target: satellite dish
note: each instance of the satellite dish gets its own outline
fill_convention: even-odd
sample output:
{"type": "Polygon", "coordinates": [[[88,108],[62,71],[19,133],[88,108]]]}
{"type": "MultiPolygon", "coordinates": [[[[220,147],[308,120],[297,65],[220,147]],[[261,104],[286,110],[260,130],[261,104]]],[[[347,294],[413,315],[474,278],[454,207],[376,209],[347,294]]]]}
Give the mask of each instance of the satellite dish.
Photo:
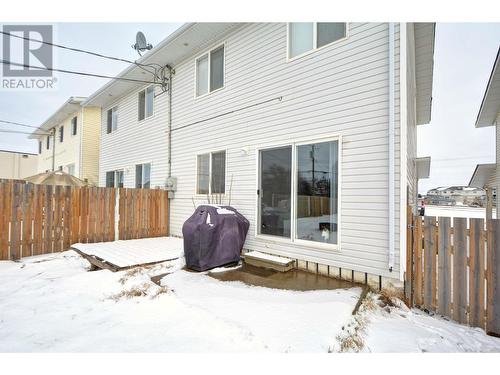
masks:
{"type": "Polygon", "coordinates": [[[137,51],[140,56],[142,56],[141,52],[143,52],[147,50],[150,50],[154,47],[150,44],[148,44],[144,35],[140,30],[136,35],[136,43],[131,47],[133,48],[137,51]]]}

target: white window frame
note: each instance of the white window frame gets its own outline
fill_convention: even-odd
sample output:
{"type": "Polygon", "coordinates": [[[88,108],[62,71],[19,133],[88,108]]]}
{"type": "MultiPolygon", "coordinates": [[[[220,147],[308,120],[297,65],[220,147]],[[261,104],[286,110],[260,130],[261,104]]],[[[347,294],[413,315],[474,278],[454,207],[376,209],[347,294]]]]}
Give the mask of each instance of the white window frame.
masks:
{"type": "Polygon", "coordinates": [[[227,165],[228,151],[225,149],[221,149],[219,150],[212,151],[198,152],[195,156],[196,160],[195,161],[196,166],[195,173],[195,195],[200,197],[207,195],[203,193],[198,193],[199,180],[198,175],[198,156],[205,155],[209,154],[209,190],[208,195],[212,195],[212,158],[212,154],[215,154],[225,152],[225,156],[224,175],[225,176],[224,183],[224,193],[213,193],[214,194],[219,194],[226,197],[227,187],[227,165]]]}
{"type": "MultiPolygon", "coordinates": [[[[151,161],[145,161],[141,162],[138,162],[133,165],[134,181],[133,188],[136,188],[136,174],[135,176],[136,170],[136,165],[140,165],[144,166],[146,164],[150,164],[150,188],[148,189],[153,189],[152,180],[153,162],[151,161]]],[[[141,185],[144,185],[144,167],[142,167],[141,176],[141,185]]],[[[124,184],[125,182],[125,174],[124,176],[124,184]]],[[[140,188],[144,189],[144,186],[140,188]]]]}
{"type": "MultiPolygon", "coordinates": [[[[107,108],[105,112],[106,121],[105,122],[105,134],[108,135],[109,135],[117,131],[118,131],[118,121],[119,109],[118,105],[114,105],[112,106],[107,108]],[[108,128],[108,122],[107,124],[108,118],[108,113],[111,109],[111,111],[115,110],[116,114],[116,126],[117,127],[113,128],[113,123],[111,126],[111,130],[108,134],[107,130],[108,128]]],[[[154,111],[154,107],[153,105],[153,109],[154,111]]]]}
{"type": "Polygon", "coordinates": [[[213,93],[215,93],[225,88],[226,82],[226,75],[225,77],[226,69],[226,54],[227,48],[226,41],[222,43],[218,43],[201,54],[194,58],[194,72],[195,70],[194,79],[194,98],[197,99],[205,97],[213,93]],[[223,66],[223,83],[222,87],[216,89],[211,91],[210,88],[211,64],[210,53],[220,47],[224,47],[223,66]],[[207,56],[208,60],[208,90],[206,94],[197,95],[197,92],[198,60],[206,56],[207,56]]]}
{"type": "Polygon", "coordinates": [[[68,174],[75,176],[76,175],[72,174],[77,172],[76,171],[76,168],[75,163],[71,163],[67,165],[66,164],[66,169],[68,174]],[[71,172],[70,171],[70,167],[72,167],[73,168],[73,173],[69,173],[71,172]]]}
{"type": "Polygon", "coordinates": [[[73,116],[70,121],[70,136],[73,137],[77,136],[79,132],[78,129],[79,120],[78,122],[78,116],[73,116]],[[76,119],[76,132],[77,133],[73,134],[73,120],[76,119]]]}
{"type": "MultiPolygon", "coordinates": [[[[346,26],[345,27],[346,32],[344,37],[332,42],[320,47],[317,47],[317,22],[313,22],[313,48],[299,55],[292,57],[290,55],[290,23],[286,23],[286,41],[287,39],[286,48],[286,61],[289,62],[296,60],[313,53],[341,42],[349,38],[349,22],[344,22],[346,26]]],[[[306,23],[311,23],[310,21],[306,23]]]]}
{"type": "Polygon", "coordinates": [[[281,244],[301,248],[313,248],[326,253],[337,252],[341,252],[341,228],[342,208],[341,204],[342,178],[342,135],[335,135],[316,138],[299,138],[285,142],[270,144],[266,144],[256,148],[256,184],[255,191],[259,190],[261,185],[260,176],[260,152],[271,149],[288,146],[292,147],[291,191],[291,217],[290,238],[263,234],[259,233],[261,223],[260,210],[260,196],[257,196],[255,210],[256,223],[254,233],[255,239],[267,242],[281,244]],[[315,143],[328,142],[331,141],[338,141],[338,163],[337,222],[337,243],[333,244],[304,240],[296,238],[297,226],[297,221],[296,217],[297,207],[296,187],[297,179],[297,146],[315,143]]]}
{"type": "MultiPolygon", "coordinates": [[[[156,92],[154,85],[150,85],[137,91],[136,96],[137,94],[137,99],[139,102],[139,94],[143,91],[145,92],[144,111],[144,118],[140,120],[139,119],[139,112],[137,112],[137,118],[139,123],[143,122],[154,117],[156,109],[156,95],[155,90],[156,92]],[[153,110],[151,115],[147,116],[147,110],[146,112],[147,102],[147,90],[152,87],[153,89],[153,110]]],[[[137,110],[139,107],[137,103],[137,105],[137,110]]]]}

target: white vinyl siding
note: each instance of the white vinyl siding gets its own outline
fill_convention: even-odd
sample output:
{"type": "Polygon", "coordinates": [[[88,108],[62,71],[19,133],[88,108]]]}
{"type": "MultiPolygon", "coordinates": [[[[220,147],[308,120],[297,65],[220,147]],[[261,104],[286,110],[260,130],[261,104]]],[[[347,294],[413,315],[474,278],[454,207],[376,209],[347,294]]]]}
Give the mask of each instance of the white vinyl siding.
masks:
{"type": "MultiPolygon", "coordinates": [[[[220,39],[226,45],[225,67],[225,88],[215,96],[208,95],[202,100],[193,99],[195,66],[192,58],[174,66],[176,70],[172,117],[174,128],[198,121],[203,121],[174,132],[172,140],[172,175],[178,178],[177,192],[171,203],[171,235],[182,235],[182,224],[193,212],[193,194],[196,190],[196,159],[192,154],[198,150],[226,149],[226,205],[231,195],[231,205],[239,210],[251,223],[244,249],[265,251],[276,254],[395,278],[399,277],[399,241],[396,240],[394,272],[388,270],[388,46],[389,28],[387,23],[349,23],[346,34],[350,36],[292,62],[283,58],[287,53],[287,23],[254,23],[245,25],[220,39]],[[340,241],[338,250],[326,250],[312,246],[266,241],[256,237],[257,209],[257,148],[289,141],[327,138],[333,135],[342,136],[339,191],[340,199],[340,241]],[[283,98],[213,119],[207,119],[229,111],[279,97],[283,98]]],[[[399,142],[399,24],[396,24],[395,45],[395,139],[396,239],[399,238],[400,147],[399,142]]],[[[206,203],[206,198],[199,196],[195,203],[206,203]]]]}
{"type": "Polygon", "coordinates": [[[163,187],[167,176],[168,156],[168,140],[167,135],[168,113],[168,95],[159,95],[154,100],[154,117],[147,121],[147,126],[142,126],[142,122],[138,124],[137,105],[138,91],[133,91],[115,101],[103,109],[101,116],[101,136],[99,160],[99,186],[106,186],[105,171],[123,170],[124,188],[135,188],[135,169],[137,164],[151,163],[151,187],[163,187]],[[117,106],[119,114],[118,131],[112,133],[112,136],[106,136],[107,128],[107,110],[117,106]]]}

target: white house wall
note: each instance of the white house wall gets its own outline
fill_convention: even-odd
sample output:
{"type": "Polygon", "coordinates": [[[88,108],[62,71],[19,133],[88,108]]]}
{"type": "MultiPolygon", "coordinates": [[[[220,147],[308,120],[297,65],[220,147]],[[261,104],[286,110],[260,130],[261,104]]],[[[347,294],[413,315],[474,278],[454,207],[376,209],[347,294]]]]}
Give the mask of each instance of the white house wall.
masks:
{"type": "MultiPolygon", "coordinates": [[[[388,188],[389,28],[387,23],[351,23],[348,27],[348,38],[292,61],[286,59],[287,40],[286,24],[247,24],[223,39],[207,45],[207,49],[225,42],[225,88],[201,98],[194,98],[195,58],[199,53],[174,67],[176,72],[173,83],[173,129],[248,105],[279,97],[282,101],[274,101],[172,132],[172,175],[178,177],[178,189],[171,205],[171,233],[181,236],[182,224],[193,213],[193,199],[198,203],[207,202],[204,196],[195,196],[196,153],[225,149],[227,154],[226,192],[233,178],[231,204],[252,222],[244,247],[291,257],[394,278],[399,278],[399,188],[400,184],[399,109],[399,24],[395,30],[395,190],[395,234],[396,242],[394,272],[388,272],[388,188]],[[340,250],[322,250],[302,245],[275,243],[255,238],[257,195],[257,148],[261,146],[331,136],[342,136],[340,250]]],[[[119,148],[121,163],[101,159],[103,171],[134,163],[139,159],[154,159],[159,164],[155,171],[164,171],[167,153],[162,131],[167,129],[163,98],[157,116],[165,121],[155,121],[154,125],[126,130],[112,146],[119,148]]],[[[136,118],[137,99],[133,94],[125,106],[131,120],[136,118]]],[[[164,175],[154,174],[154,183],[162,183],[164,175]]],[[[103,141],[102,145],[104,151],[112,145],[103,141]]]]}
{"type": "MultiPolygon", "coordinates": [[[[101,113],[101,129],[99,166],[99,186],[105,186],[106,171],[124,170],[124,187],[135,187],[135,165],[142,163],[151,163],[151,187],[164,186],[167,173],[167,163],[168,159],[167,148],[167,132],[168,98],[167,94],[158,95],[155,99],[153,116],[138,122],[138,92],[145,88],[139,86],[136,90],[117,100],[111,105],[103,109],[101,113]],[[107,110],[115,106],[118,106],[118,123],[117,130],[107,135],[106,121],[107,110]]],[[[158,87],[155,94],[160,94],[158,87]]]]}

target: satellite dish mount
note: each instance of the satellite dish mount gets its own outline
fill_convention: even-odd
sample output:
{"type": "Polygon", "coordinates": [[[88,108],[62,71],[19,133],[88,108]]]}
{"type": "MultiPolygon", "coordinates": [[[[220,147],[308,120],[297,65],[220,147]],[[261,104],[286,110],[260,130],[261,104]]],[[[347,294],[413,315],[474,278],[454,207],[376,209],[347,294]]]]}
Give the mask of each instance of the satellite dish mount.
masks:
{"type": "Polygon", "coordinates": [[[136,43],[131,47],[134,49],[138,52],[139,56],[142,56],[142,52],[143,52],[147,50],[150,50],[154,47],[150,44],[148,44],[144,35],[140,30],[136,35],[136,43]]]}

